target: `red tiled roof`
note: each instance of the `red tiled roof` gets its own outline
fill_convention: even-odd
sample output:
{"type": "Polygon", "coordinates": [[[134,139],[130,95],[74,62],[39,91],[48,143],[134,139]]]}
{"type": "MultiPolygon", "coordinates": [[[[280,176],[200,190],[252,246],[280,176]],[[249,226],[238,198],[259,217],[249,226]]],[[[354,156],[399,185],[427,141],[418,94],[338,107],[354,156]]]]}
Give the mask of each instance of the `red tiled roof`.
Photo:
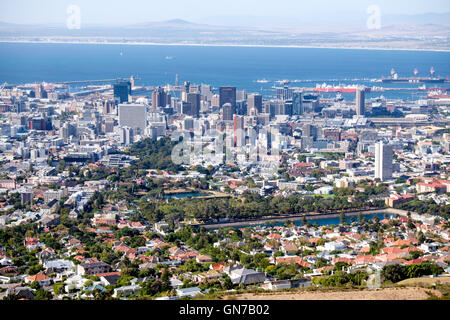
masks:
{"type": "Polygon", "coordinates": [[[308,268],[312,266],[311,264],[303,260],[299,257],[297,256],[293,256],[295,257],[277,257],[276,259],[276,263],[294,263],[298,264],[303,267],[307,267],[308,268]]]}
{"type": "Polygon", "coordinates": [[[39,273],[38,274],[31,276],[27,277],[28,280],[33,281],[38,281],[47,280],[51,279],[51,278],[43,274],[39,273]]]}

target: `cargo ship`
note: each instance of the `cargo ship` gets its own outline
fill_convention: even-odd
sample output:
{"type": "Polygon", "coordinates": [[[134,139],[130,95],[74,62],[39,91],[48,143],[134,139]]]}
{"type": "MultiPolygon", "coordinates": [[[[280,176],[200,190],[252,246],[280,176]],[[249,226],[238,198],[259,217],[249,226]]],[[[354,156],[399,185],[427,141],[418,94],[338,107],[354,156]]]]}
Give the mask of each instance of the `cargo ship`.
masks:
{"type": "Polygon", "coordinates": [[[414,77],[406,77],[400,78],[399,79],[398,74],[392,67],[391,72],[391,76],[387,78],[382,77],[381,82],[386,83],[443,83],[447,81],[446,79],[438,77],[434,77],[434,75],[435,71],[433,67],[431,67],[430,72],[430,76],[428,77],[418,77],[418,71],[416,67],[413,72],[414,73],[414,77]]]}

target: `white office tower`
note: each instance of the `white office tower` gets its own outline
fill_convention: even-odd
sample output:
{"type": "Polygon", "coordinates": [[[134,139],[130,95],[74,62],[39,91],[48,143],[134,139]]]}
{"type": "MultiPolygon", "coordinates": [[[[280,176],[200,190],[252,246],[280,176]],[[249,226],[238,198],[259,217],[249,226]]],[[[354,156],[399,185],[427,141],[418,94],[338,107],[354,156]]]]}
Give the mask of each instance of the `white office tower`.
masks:
{"type": "Polygon", "coordinates": [[[147,125],[147,106],[144,104],[119,104],[119,126],[132,128],[134,133],[137,135],[141,135],[144,134],[145,129],[147,125]]]}
{"type": "Polygon", "coordinates": [[[133,143],[134,142],[134,138],[133,129],[129,127],[123,127],[119,129],[120,136],[120,140],[121,144],[125,145],[129,145],[133,143]]]}
{"type": "Polygon", "coordinates": [[[382,181],[392,178],[393,164],[392,160],[393,158],[393,149],[392,145],[388,145],[381,142],[375,143],[375,178],[378,178],[382,181]]]}
{"type": "Polygon", "coordinates": [[[205,96],[207,101],[211,101],[213,94],[211,86],[212,85],[202,84],[200,88],[200,91],[203,96],[205,96]]]}

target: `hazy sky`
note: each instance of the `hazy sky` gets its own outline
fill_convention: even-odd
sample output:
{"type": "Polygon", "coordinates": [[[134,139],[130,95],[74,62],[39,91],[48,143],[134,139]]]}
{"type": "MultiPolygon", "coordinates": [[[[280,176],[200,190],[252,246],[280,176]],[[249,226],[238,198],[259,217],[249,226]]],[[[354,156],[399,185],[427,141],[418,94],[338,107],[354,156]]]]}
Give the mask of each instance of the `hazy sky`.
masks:
{"type": "Polygon", "coordinates": [[[442,13],[450,11],[450,0],[444,0],[310,0],[306,1],[298,0],[164,0],[69,0],[0,0],[0,21],[24,24],[65,23],[67,16],[66,10],[69,5],[78,5],[81,10],[81,19],[83,24],[128,24],[179,18],[195,22],[202,22],[202,19],[218,16],[235,15],[247,15],[268,17],[272,16],[309,17],[316,15],[323,17],[338,15],[342,16],[357,15],[365,15],[367,7],[371,5],[379,5],[382,14],[413,14],[433,12],[442,13]]]}

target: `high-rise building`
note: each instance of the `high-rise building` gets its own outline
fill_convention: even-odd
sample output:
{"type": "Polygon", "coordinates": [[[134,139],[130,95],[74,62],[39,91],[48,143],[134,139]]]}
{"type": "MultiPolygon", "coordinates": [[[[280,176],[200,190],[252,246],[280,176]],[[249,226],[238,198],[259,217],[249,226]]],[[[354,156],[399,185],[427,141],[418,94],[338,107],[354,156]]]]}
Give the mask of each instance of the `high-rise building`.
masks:
{"type": "Polygon", "coordinates": [[[214,94],[211,98],[211,107],[219,107],[220,105],[220,96],[218,94],[214,94]]]}
{"type": "Polygon", "coordinates": [[[153,109],[166,107],[166,106],[170,104],[170,95],[165,92],[164,88],[158,87],[153,91],[152,96],[152,107],[153,109]]]}
{"type": "Polygon", "coordinates": [[[129,127],[124,127],[120,128],[120,140],[121,144],[128,145],[132,144],[134,142],[134,138],[133,129],[129,127]]]}
{"type": "Polygon", "coordinates": [[[207,101],[210,101],[213,95],[211,85],[203,84],[201,84],[200,91],[201,95],[203,95],[207,101]]]}
{"type": "Polygon", "coordinates": [[[244,121],[244,116],[240,115],[234,115],[234,146],[239,147],[244,146],[245,144],[245,140],[244,121]]]}
{"type": "Polygon", "coordinates": [[[129,102],[129,95],[131,95],[131,82],[129,81],[118,80],[113,86],[114,98],[119,103],[129,102]]]}
{"type": "Polygon", "coordinates": [[[235,112],[234,111],[234,105],[233,105],[230,103],[226,103],[223,105],[222,114],[222,120],[225,121],[231,121],[233,120],[233,116],[235,112]]]}
{"type": "Polygon", "coordinates": [[[115,106],[114,101],[110,100],[105,100],[103,103],[103,114],[109,114],[113,112],[115,108],[115,106]]]}
{"type": "Polygon", "coordinates": [[[246,90],[237,90],[236,93],[236,101],[242,101],[247,99],[247,94],[246,90]]]}
{"type": "Polygon", "coordinates": [[[304,128],[303,135],[301,136],[308,137],[312,137],[314,141],[315,140],[316,140],[318,136],[318,128],[315,126],[311,124],[306,124],[304,128]]]}
{"type": "Polygon", "coordinates": [[[37,85],[35,91],[35,97],[39,99],[46,98],[47,98],[47,94],[46,90],[45,90],[43,85],[41,83],[37,85]]]}
{"type": "Polygon", "coordinates": [[[293,91],[292,101],[293,111],[293,115],[302,115],[303,113],[302,94],[303,93],[299,91],[295,91],[294,93],[293,91]]]}
{"type": "Polygon", "coordinates": [[[262,112],[262,95],[258,94],[250,94],[249,96],[248,94],[247,107],[247,114],[250,114],[252,111],[252,109],[256,109],[258,114],[262,112]]]}
{"type": "Polygon", "coordinates": [[[276,93],[277,99],[282,100],[290,100],[292,99],[294,90],[293,89],[286,86],[285,87],[276,89],[276,93]]]}
{"type": "Polygon", "coordinates": [[[282,105],[282,109],[280,113],[280,114],[285,115],[292,116],[293,112],[293,105],[292,100],[285,100],[284,104],[282,105]]]}
{"type": "Polygon", "coordinates": [[[382,181],[392,178],[393,164],[392,160],[393,158],[393,149],[392,145],[384,144],[382,141],[375,144],[375,178],[379,178],[382,181]]]}
{"type": "Polygon", "coordinates": [[[115,123],[113,118],[106,118],[105,120],[104,118],[103,128],[103,132],[105,133],[109,133],[114,131],[114,125],[115,123]]]}
{"type": "Polygon", "coordinates": [[[234,107],[236,104],[236,87],[220,87],[219,92],[220,99],[219,104],[220,107],[227,103],[231,104],[234,107]]]}
{"type": "Polygon", "coordinates": [[[364,88],[357,88],[356,91],[356,114],[359,116],[364,116],[365,112],[365,93],[364,88]]]}
{"type": "Polygon", "coordinates": [[[134,133],[138,135],[143,134],[145,129],[147,125],[147,106],[143,104],[119,104],[119,126],[132,128],[134,133]]]}
{"type": "Polygon", "coordinates": [[[191,113],[190,115],[194,117],[199,117],[200,107],[200,99],[201,95],[198,93],[188,93],[187,96],[187,102],[191,104],[191,113]]]}
{"type": "Polygon", "coordinates": [[[189,102],[181,101],[181,114],[188,115],[192,115],[192,104],[189,102]]]}
{"type": "Polygon", "coordinates": [[[181,97],[182,101],[187,101],[187,95],[190,91],[190,82],[186,81],[186,83],[185,81],[181,88],[181,97]]]}
{"type": "Polygon", "coordinates": [[[66,122],[61,126],[60,131],[60,137],[64,139],[68,139],[71,136],[77,136],[77,127],[76,127],[71,124],[67,122],[66,122]]]}

